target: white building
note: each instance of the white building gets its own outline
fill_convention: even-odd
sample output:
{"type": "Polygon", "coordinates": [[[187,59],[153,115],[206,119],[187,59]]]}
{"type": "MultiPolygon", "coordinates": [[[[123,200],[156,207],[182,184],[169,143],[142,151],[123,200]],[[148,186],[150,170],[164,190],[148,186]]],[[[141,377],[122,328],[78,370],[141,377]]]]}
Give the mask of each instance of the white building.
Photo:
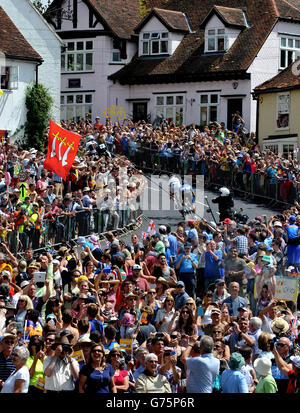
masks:
{"type": "Polygon", "coordinates": [[[222,121],[231,129],[232,114],[236,111],[240,112],[249,131],[256,131],[256,101],[252,99],[251,93],[256,86],[276,75],[298,56],[300,36],[300,0],[293,0],[293,4],[280,0],[207,0],[199,5],[199,0],[180,1],[174,0],[127,0],[113,0],[109,2],[105,0],[54,0],[47,18],[60,36],[68,45],[62,60],[62,119],[78,118],[91,111],[93,119],[98,114],[104,123],[104,109],[113,106],[122,107],[134,120],[150,118],[152,122],[162,119],[171,119],[177,123],[192,124],[205,124],[215,120],[222,121]],[[60,20],[53,10],[66,9],[69,4],[73,11],[72,21],[60,20]],[[143,19],[140,7],[142,2],[150,10],[143,19]]]}
{"type": "MultiPolygon", "coordinates": [[[[36,9],[32,4],[30,0],[0,0],[0,5],[26,40],[39,55],[42,60],[41,64],[38,68],[38,82],[48,89],[53,100],[52,114],[51,118],[55,121],[59,121],[60,117],[60,85],[61,48],[64,43],[40,13],[36,9]]],[[[22,89],[23,68],[19,65],[20,87],[22,89]]],[[[36,82],[36,75],[30,81],[31,82],[36,82]]],[[[14,125],[12,125],[10,130],[14,131],[14,125]]]]}
{"type": "Polygon", "coordinates": [[[9,131],[12,135],[18,129],[22,127],[26,121],[25,92],[28,85],[36,83],[37,69],[42,62],[42,58],[31,46],[17,28],[9,17],[0,6],[0,49],[1,57],[0,61],[1,73],[1,83],[0,88],[2,91],[0,98],[0,131],[9,131]]]}

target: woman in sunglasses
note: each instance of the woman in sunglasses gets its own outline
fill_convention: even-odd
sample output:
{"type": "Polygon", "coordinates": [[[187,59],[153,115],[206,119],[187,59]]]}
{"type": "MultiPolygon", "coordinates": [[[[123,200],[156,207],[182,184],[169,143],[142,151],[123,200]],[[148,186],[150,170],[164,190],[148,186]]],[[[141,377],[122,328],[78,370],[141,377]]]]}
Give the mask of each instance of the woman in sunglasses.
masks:
{"type": "Polygon", "coordinates": [[[173,317],[174,313],[175,313],[174,304],[174,300],[173,296],[169,295],[167,295],[164,302],[163,307],[157,311],[155,321],[155,326],[158,332],[167,332],[168,330],[168,326],[173,317]]]}
{"type": "Polygon", "coordinates": [[[28,393],[29,381],[30,380],[28,368],[26,366],[26,362],[29,356],[29,352],[27,348],[23,347],[16,347],[14,353],[12,357],[13,359],[13,363],[16,369],[8,378],[4,383],[1,393],[28,393]]]}
{"type": "Polygon", "coordinates": [[[181,336],[181,341],[180,339],[179,345],[186,348],[188,345],[188,340],[189,336],[193,336],[198,335],[198,329],[194,319],[193,313],[189,306],[185,305],[178,314],[178,311],[175,312],[175,317],[178,316],[178,319],[175,318],[175,322],[173,325],[173,319],[170,321],[168,329],[169,332],[173,332],[175,331],[180,332],[181,336]]]}
{"type": "Polygon", "coordinates": [[[81,368],[79,376],[79,393],[85,393],[89,394],[100,393],[118,393],[114,381],[114,369],[110,364],[106,364],[105,359],[105,353],[102,344],[94,344],[91,348],[90,358],[88,363],[81,368]]]}
{"type": "Polygon", "coordinates": [[[113,367],[114,371],[114,375],[113,377],[117,393],[123,393],[128,391],[129,387],[129,376],[128,372],[125,368],[125,359],[121,351],[117,349],[112,349],[114,350],[111,350],[107,357],[107,363],[111,365],[113,367]]]}
{"type": "Polygon", "coordinates": [[[28,346],[28,348],[30,355],[27,360],[26,365],[29,370],[30,378],[29,388],[28,393],[40,393],[44,391],[35,386],[40,376],[44,379],[43,365],[43,361],[45,357],[45,353],[43,351],[44,343],[43,338],[37,335],[33,335],[30,339],[28,346]]]}

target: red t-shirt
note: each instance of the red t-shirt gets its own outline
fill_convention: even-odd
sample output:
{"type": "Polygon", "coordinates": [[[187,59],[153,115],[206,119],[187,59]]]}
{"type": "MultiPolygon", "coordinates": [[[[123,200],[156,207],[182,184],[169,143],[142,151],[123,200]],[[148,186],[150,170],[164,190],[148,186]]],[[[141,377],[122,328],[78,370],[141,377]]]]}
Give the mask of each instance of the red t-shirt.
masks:
{"type": "Polygon", "coordinates": [[[114,383],[117,385],[124,385],[124,378],[128,376],[128,371],[124,369],[119,371],[119,375],[118,376],[114,376],[114,383]]]}
{"type": "Polygon", "coordinates": [[[94,128],[97,128],[101,131],[103,128],[103,123],[102,125],[99,121],[99,123],[95,123],[94,126],[94,128]]]}

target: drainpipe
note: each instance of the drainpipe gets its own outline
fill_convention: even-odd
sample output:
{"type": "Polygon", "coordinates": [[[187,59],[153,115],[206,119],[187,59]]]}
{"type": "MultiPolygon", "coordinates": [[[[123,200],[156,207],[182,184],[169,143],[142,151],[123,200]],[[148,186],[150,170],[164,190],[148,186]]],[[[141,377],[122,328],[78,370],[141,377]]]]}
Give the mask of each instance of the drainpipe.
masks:
{"type": "Polygon", "coordinates": [[[36,64],[36,78],[35,85],[37,88],[38,84],[38,68],[41,64],[42,66],[42,62],[40,62],[36,64]]]}

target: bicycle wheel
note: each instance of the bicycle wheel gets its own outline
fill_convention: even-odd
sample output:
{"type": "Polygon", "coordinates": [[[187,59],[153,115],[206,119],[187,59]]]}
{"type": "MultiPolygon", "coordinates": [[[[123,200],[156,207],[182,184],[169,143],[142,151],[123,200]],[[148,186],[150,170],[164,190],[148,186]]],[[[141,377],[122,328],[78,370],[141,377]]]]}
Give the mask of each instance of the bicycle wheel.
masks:
{"type": "Polygon", "coordinates": [[[125,119],[126,115],[126,114],[123,110],[119,110],[116,115],[118,120],[120,121],[125,119]]]}
{"type": "Polygon", "coordinates": [[[113,114],[113,112],[111,108],[106,108],[104,111],[104,116],[107,118],[111,118],[113,114]]]}

